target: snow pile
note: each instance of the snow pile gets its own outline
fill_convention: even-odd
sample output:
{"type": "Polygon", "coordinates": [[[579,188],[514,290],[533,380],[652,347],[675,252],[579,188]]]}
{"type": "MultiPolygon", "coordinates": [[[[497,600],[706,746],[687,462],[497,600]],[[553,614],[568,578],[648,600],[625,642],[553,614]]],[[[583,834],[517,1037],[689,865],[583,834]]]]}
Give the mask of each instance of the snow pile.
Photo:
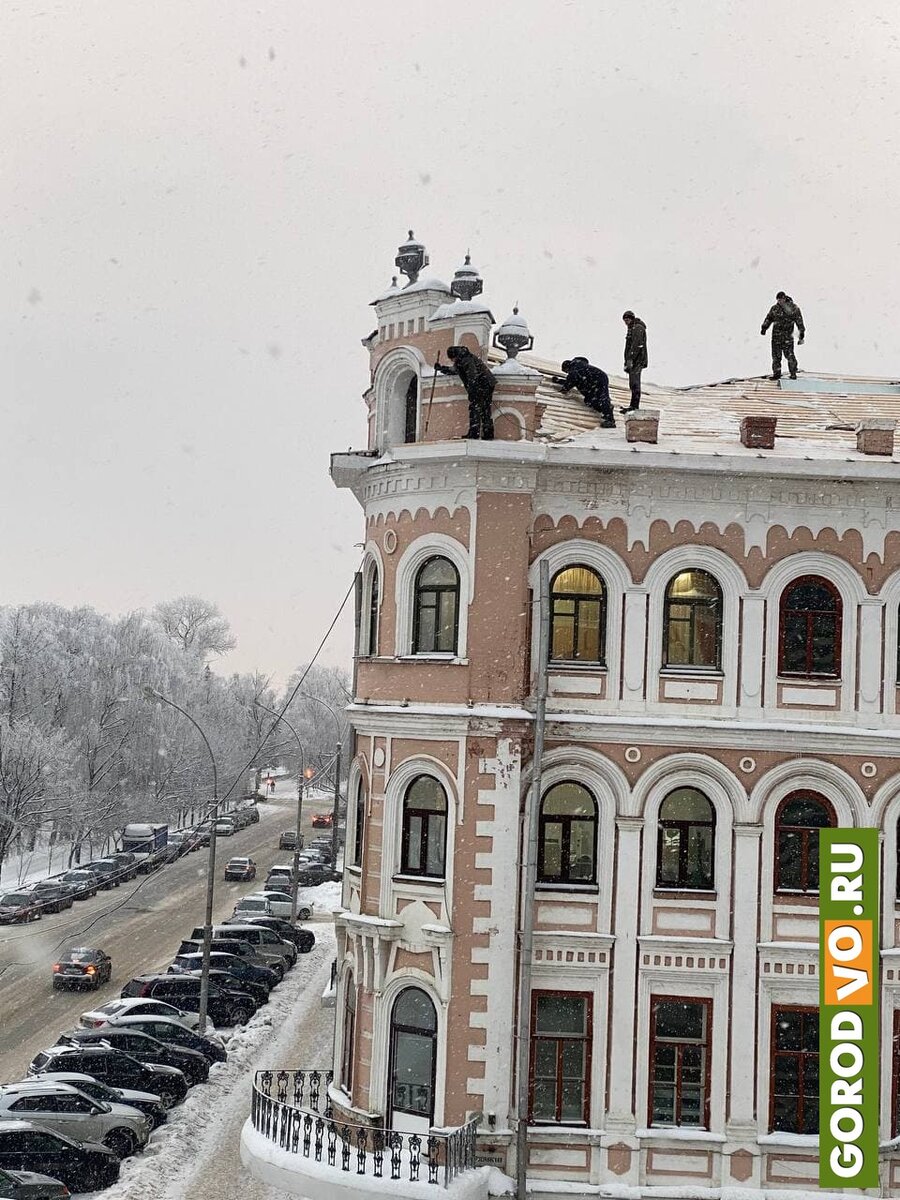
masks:
{"type": "Polygon", "coordinates": [[[173,1182],[201,1157],[221,1155],[221,1134],[233,1103],[240,1102],[249,1113],[249,1096],[241,1096],[256,1069],[279,1063],[281,1043],[289,1044],[302,1010],[320,1006],[321,977],[329,967],[337,949],[332,928],[322,931],[313,950],[302,958],[247,1025],[234,1031],[218,1030],[225,1038],[229,1061],[211,1066],[208,1084],[193,1087],[184,1103],[170,1112],[168,1123],[154,1132],[144,1152],[123,1161],[120,1180],[112,1187],[90,1195],[98,1200],[159,1200],[168,1195],[173,1182]]]}
{"type": "Polygon", "coordinates": [[[312,887],[298,889],[298,900],[310,904],[314,910],[330,913],[341,907],[342,893],[342,883],[338,881],[327,881],[312,887]]]}

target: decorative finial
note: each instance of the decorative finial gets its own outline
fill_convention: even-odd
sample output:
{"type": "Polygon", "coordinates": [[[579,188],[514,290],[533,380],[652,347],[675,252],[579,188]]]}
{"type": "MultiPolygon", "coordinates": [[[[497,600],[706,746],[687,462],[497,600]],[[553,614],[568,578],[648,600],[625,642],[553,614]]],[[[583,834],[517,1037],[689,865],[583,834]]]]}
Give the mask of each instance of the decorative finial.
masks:
{"type": "Polygon", "coordinates": [[[518,302],[514,305],[512,315],[506,319],[496,331],[493,338],[493,345],[501,348],[506,352],[508,359],[515,359],[518,353],[523,350],[530,350],[533,346],[534,339],[528,328],[527,323],[524,318],[519,315],[518,302]]]}
{"type": "Polygon", "coordinates": [[[477,295],[481,294],[483,290],[483,281],[477,269],[471,265],[470,251],[466,251],[464,265],[456,271],[450,286],[451,292],[460,299],[466,301],[471,300],[477,295]]]}
{"type": "Polygon", "coordinates": [[[395,263],[401,273],[407,276],[409,280],[408,286],[416,282],[421,271],[429,262],[429,258],[422,243],[416,241],[412,230],[408,230],[408,240],[399,248],[395,263]]]}

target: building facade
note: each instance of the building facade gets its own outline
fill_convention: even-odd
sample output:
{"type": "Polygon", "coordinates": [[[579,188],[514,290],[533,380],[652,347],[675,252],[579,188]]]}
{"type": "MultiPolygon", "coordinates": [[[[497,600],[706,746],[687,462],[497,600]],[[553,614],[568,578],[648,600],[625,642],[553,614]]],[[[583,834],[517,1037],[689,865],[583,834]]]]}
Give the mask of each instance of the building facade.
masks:
{"type": "MultiPolygon", "coordinates": [[[[532,1192],[598,1193],[623,1184],[654,1195],[720,1196],[722,1189],[816,1191],[818,1142],[818,829],[874,825],[882,840],[882,1195],[900,1195],[898,1084],[900,1013],[898,614],[900,610],[900,520],[892,426],[900,412],[900,387],[889,382],[804,376],[795,381],[744,380],[682,391],[645,384],[642,413],[612,431],[553,382],[559,367],[517,353],[529,334],[518,313],[498,328],[479,292],[421,276],[421,248],[406,288],[394,285],[374,302],[378,328],[363,342],[370,356],[367,448],[332,458],[332,478],[359,498],[367,533],[360,583],[344,894],[339,915],[334,1079],[328,1085],[330,1112],[347,1126],[416,1136],[463,1127],[477,1130],[478,1160],[515,1174],[517,951],[524,904],[533,908],[527,1176],[532,1192]],[[545,561],[550,579],[547,727],[538,807],[537,888],[524,895],[523,828],[531,793],[538,661],[538,575],[545,561]],[[460,381],[432,371],[451,343],[466,345],[493,365],[495,441],[463,441],[468,409],[460,381]]],[[[612,380],[613,402],[628,403],[627,382],[612,380]]]]}

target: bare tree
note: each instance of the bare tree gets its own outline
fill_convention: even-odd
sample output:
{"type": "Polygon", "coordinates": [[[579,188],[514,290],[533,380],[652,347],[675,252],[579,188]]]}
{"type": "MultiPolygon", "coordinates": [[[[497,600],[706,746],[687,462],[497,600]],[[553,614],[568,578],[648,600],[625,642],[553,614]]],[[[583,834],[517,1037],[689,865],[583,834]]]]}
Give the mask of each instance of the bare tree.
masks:
{"type": "Polygon", "coordinates": [[[227,622],[216,605],[197,596],[185,595],[156,605],[152,615],[161,626],[168,637],[181,646],[184,651],[195,655],[203,662],[226,653],[237,645],[227,622]]]}

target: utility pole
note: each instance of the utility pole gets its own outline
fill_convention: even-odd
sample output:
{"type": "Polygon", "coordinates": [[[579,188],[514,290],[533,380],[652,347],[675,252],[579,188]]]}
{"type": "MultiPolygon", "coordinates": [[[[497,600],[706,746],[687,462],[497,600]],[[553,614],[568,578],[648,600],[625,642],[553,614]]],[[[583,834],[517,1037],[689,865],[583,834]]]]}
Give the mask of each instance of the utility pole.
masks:
{"type": "Polygon", "coordinates": [[[296,729],[283,713],[278,713],[256,700],[256,705],[289,729],[297,744],[298,754],[297,779],[298,792],[295,831],[295,843],[292,864],[291,899],[291,924],[296,922],[298,902],[299,853],[300,855],[303,790],[306,773],[305,756],[301,739],[296,729]]]}
{"type": "Polygon", "coordinates": [[[332,874],[336,870],[337,858],[340,791],[340,783],[342,744],[339,740],[336,745],[333,812],[332,829],[332,874]]]}
{"type": "Polygon", "coordinates": [[[536,671],[536,705],[532,784],[527,797],[523,834],[521,916],[519,938],[518,973],[517,1114],[516,1143],[516,1162],[517,1200],[527,1200],[527,1158],[531,1024],[531,991],[534,921],[534,902],[536,885],[539,817],[541,796],[547,691],[547,671],[549,651],[549,567],[546,560],[540,563],[538,609],[539,629],[536,671]]]}

